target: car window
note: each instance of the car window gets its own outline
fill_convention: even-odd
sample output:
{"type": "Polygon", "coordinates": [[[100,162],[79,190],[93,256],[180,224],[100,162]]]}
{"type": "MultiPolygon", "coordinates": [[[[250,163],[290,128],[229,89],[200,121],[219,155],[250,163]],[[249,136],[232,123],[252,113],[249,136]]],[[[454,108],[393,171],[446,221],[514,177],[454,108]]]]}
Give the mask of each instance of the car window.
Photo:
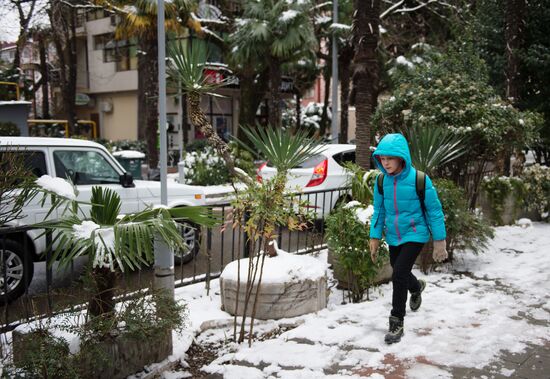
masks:
{"type": "Polygon", "coordinates": [[[40,151],[30,151],[26,150],[24,151],[20,151],[0,152],[0,161],[4,162],[8,162],[9,160],[2,157],[3,154],[14,154],[19,155],[24,162],[26,169],[31,172],[34,176],[39,177],[43,175],[47,174],[47,169],[45,157],[44,153],[40,151]]]}
{"type": "Polygon", "coordinates": [[[312,157],[308,159],[301,164],[295,167],[296,168],[313,168],[326,159],[328,159],[323,155],[319,154],[312,157]]]}
{"type": "Polygon", "coordinates": [[[57,177],[65,178],[69,178],[76,184],[98,184],[119,183],[119,174],[111,164],[107,161],[103,155],[98,152],[94,151],[64,150],[56,150],[53,154],[57,177]]]}
{"type": "Polygon", "coordinates": [[[350,152],[345,152],[339,153],[334,155],[333,158],[338,164],[342,166],[346,163],[350,162],[352,163],[356,163],[356,152],[354,151],[348,151],[350,152]]]}

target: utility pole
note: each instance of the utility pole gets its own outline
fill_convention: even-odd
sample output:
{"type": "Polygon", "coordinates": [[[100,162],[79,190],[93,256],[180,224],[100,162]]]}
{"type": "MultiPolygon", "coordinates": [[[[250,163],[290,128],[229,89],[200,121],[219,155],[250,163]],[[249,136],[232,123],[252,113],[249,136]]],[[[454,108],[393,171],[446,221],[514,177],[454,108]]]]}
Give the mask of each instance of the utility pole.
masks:
{"type": "MultiPolygon", "coordinates": [[[[164,0],[157,0],[157,30],[158,52],[158,76],[159,96],[158,100],[160,151],[159,163],[160,173],[161,195],[161,204],[165,206],[168,204],[167,199],[167,167],[166,112],[166,74],[165,51],[164,0]]],[[[165,290],[167,296],[174,298],[174,256],[170,247],[164,243],[160,236],[155,236],[155,262],[154,269],[155,273],[154,284],[155,288],[165,290]]]]}
{"type": "MultiPolygon", "coordinates": [[[[332,46],[332,107],[331,130],[332,143],[336,144],[339,142],[338,113],[338,85],[339,81],[338,76],[338,49],[337,40],[338,38],[333,27],[332,46]]],[[[333,25],[338,22],[338,0],[333,0],[333,25]]]]}

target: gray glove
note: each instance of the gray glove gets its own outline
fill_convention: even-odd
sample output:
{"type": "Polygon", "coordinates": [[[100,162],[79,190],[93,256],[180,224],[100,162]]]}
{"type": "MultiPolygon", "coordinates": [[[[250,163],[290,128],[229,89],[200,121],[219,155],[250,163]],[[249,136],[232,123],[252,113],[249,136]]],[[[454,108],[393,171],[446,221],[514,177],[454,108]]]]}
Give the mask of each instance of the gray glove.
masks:
{"type": "Polygon", "coordinates": [[[433,242],[433,258],[435,262],[441,262],[448,258],[448,254],[446,250],[446,240],[439,240],[433,242]]]}

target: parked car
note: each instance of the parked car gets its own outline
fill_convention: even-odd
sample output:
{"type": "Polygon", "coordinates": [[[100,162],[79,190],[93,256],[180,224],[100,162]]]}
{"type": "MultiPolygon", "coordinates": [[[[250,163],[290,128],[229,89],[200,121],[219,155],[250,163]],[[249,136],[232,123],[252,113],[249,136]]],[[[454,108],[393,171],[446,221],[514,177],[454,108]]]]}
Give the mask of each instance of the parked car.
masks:
{"type": "MultiPolygon", "coordinates": [[[[356,145],[348,144],[332,144],[326,146],[323,151],[307,160],[299,166],[291,169],[288,176],[287,191],[295,193],[302,193],[301,199],[308,201],[310,207],[314,209],[318,219],[324,219],[339,201],[343,201],[349,198],[348,191],[341,189],[347,186],[351,173],[342,166],[347,162],[355,162],[356,145]]],[[[262,181],[273,177],[277,170],[267,162],[259,167],[257,175],[257,180],[262,181]]]]}
{"type": "MultiPolygon", "coordinates": [[[[132,175],[126,172],[119,162],[111,155],[107,149],[98,143],[77,139],[26,137],[0,137],[0,152],[11,151],[22,155],[28,167],[37,178],[43,175],[71,179],[78,191],[77,200],[90,201],[92,186],[101,186],[114,190],[122,199],[121,213],[133,213],[144,209],[149,206],[160,204],[160,182],[133,180],[132,175]]],[[[0,244],[2,255],[0,278],[0,303],[6,298],[4,289],[8,288],[7,299],[14,299],[23,293],[25,286],[29,284],[33,275],[33,262],[45,259],[46,242],[44,237],[37,238],[43,230],[31,230],[17,234],[7,234],[4,245],[0,244]]],[[[167,182],[168,207],[201,206],[206,204],[206,192],[204,187],[167,182]]],[[[177,253],[175,257],[177,262],[185,263],[192,260],[195,255],[199,251],[198,230],[194,225],[182,223],[180,227],[188,249],[184,252],[177,253]]],[[[23,218],[14,221],[12,226],[28,225],[43,221],[50,208],[49,201],[41,205],[41,199],[35,198],[23,211],[23,218]]],[[[62,209],[52,214],[49,218],[59,217],[62,209]]]]}

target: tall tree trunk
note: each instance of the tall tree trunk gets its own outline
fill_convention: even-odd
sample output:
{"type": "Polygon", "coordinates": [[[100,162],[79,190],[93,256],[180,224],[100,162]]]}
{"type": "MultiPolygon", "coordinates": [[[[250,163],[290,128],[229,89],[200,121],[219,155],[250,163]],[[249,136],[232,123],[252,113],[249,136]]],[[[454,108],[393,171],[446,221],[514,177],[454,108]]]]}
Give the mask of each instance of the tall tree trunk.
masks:
{"type": "Polygon", "coordinates": [[[506,0],[506,25],[505,29],[506,49],[506,97],[511,101],[513,105],[517,105],[519,100],[520,88],[520,71],[519,67],[520,61],[519,54],[519,50],[522,46],[526,11],[526,0],[506,0]]]}
{"type": "Polygon", "coordinates": [[[296,126],[295,124],[296,130],[299,130],[301,127],[301,94],[299,90],[297,90],[295,96],[296,94],[296,126]]]}
{"type": "MultiPolygon", "coordinates": [[[[239,126],[245,126],[254,127],[256,124],[256,117],[257,111],[266,94],[268,87],[266,84],[269,70],[266,70],[258,75],[253,69],[240,71],[239,73],[240,91],[239,114],[239,126]]],[[[239,127],[237,131],[237,137],[244,142],[249,140],[239,127]]]]}
{"type": "Polygon", "coordinates": [[[75,9],[58,0],[51,0],[50,19],[52,27],[52,34],[59,61],[60,77],[60,84],[63,101],[63,110],[64,116],[69,123],[69,132],[73,132],[76,119],[75,103],[76,93],[77,66],[76,47],[76,14],[75,9]]]}
{"type": "Polygon", "coordinates": [[[200,107],[201,94],[191,92],[187,94],[187,109],[190,119],[194,126],[200,130],[205,136],[210,146],[212,146],[224,160],[231,176],[239,179],[245,183],[250,184],[251,180],[248,176],[242,174],[235,169],[235,164],[231,154],[230,148],[226,142],[222,140],[213,127],[200,107]]]}
{"type": "Polygon", "coordinates": [[[372,124],[371,120],[376,108],[377,103],[379,80],[379,68],[377,56],[377,49],[379,33],[380,0],[365,1],[361,0],[354,0],[354,9],[355,9],[352,28],[353,32],[353,44],[356,48],[353,63],[353,82],[355,90],[357,155],[357,164],[365,169],[370,169],[371,152],[370,148],[372,136],[371,131],[372,124]]]}
{"type": "Polygon", "coordinates": [[[341,93],[340,94],[341,109],[340,120],[340,134],[339,143],[348,143],[349,115],[349,98],[351,74],[350,67],[354,51],[352,45],[347,44],[341,49],[339,58],[340,78],[341,93]]]}
{"type": "Polygon", "coordinates": [[[328,122],[328,107],[330,90],[331,76],[331,65],[327,64],[323,70],[324,88],[323,106],[322,111],[320,125],[320,136],[323,138],[326,134],[328,122]]]}
{"type": "Polygon", "coordinates": [[[18,36],[13,64],[13,68],[19,68],[21,64],[21,53],[24,48],[27,41],[27,36],[30,23],[31,19],[32,19],[36,3],[36,0],[21,0],[17,1],[12,1],[16,8],[18,13],[19,21],[19,34],[18,36]],[[26,15],[23,6],[26,2],[29,6],[27,14],[26,15]]]}
{"type": "Polygon", "coordinates": [[[48,65],[46,53],[46,48],[45,37],[42,33],[38,33],[37,40],[38,38],[39,50],[40,66],[42,94],[42,112],[41,116],[44,120],[50,118],[49,101],[49,88],[48,65]]]}
{"type": "Polygon", "coordinates": [[[142,76],[138,80],[138,85],[142,85],[141,91],[137,93],[142,97],[138,99],[138,116],[144,117],[139,122],[140,127],[145,127],[144,134],[147,145],[148,160],[150,168],[157,168],[159,159],[159,153],[157,145],[159,132],[158,117],[158,48],[156,38],[149,38],[143,41],[142,48],[144,53],[141,57],[138,76],[142,76]]]}
{"type": "MultiPolygon", "coordinates": [[[[523,38],[526,13],[526,0],[506,0],[505,19],[506,59],[506,97],[514,106],[518,105],[520,98],[520,64],[519,51],[522,46],[524,38],[523,38]]],[[[506,175],[510,175],[511,171],[510,163],[510,159],[512,152],[507,150],[503,152],[502,174],[506,175]]]]}
{"type": "Polygon", "coordinates": [[[281,110],[280,106],[281,100],[280,92],[281,80],[281,63],[277,58],[271,57],[269,66],[270,74],[269,80],[270,84],[270,92],[269,115],[268,119],[270,125],[275,128],[281,127],[281,110]]]}

